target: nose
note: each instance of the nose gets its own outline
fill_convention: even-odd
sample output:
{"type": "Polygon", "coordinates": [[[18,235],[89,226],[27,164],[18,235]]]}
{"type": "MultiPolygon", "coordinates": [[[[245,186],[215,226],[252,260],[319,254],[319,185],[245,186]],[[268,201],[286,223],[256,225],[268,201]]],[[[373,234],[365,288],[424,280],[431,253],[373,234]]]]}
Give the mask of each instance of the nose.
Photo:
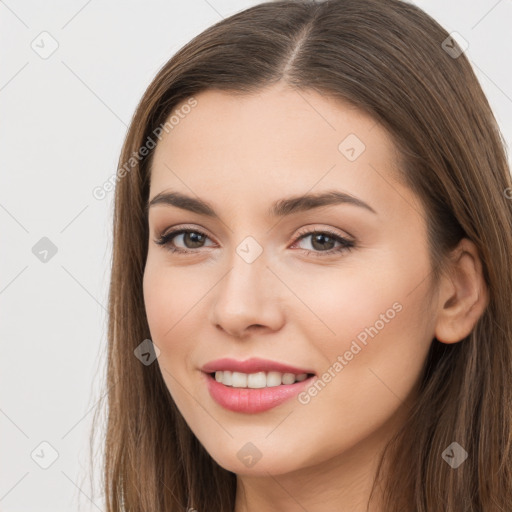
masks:
{"type": "Polygon", "coordinates": [[[215,327],[234,337],[242,338],[254,331],[278,331],[282,326],[285,320],[282,294],[285,287],[267,266],[265,259],[262,255],[249,264],[235,253],[234,257],[230,260],[231,268],[214,289],[214,298],[210,312],[210,320],[215,327]]]}

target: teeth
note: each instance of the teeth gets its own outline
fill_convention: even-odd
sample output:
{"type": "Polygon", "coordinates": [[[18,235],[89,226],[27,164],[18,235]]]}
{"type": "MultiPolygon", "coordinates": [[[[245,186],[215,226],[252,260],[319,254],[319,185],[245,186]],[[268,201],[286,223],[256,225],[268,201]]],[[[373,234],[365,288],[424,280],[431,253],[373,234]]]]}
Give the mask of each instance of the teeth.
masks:
{"type": "Polygon", "coordinates": [[[240,388],[253,388],[251,389],[280,386],[281,384],[288,385],[298,382],[304,381],[307,377],[306,373],[296,375],[292,373],[282,373],[273,371],[267,372],[259,372],[251,374],[247,374],[239,372],[223,371],[217,371],[215,374],[215,380],[225,385],[240,388]]]}
{"type": "Polygon", "coordinates": [[[226,372],[216,372],[216,380],[217,378],[217,373],[221,373],[221,377],[220,382],[226,385],[232,386],[232,372],[228,371],[224,371],[226,372]]]}
{"type": "Polygon", "coordinates": [[[269,387],[273,387],[278,386],[282,384],[282,374],[279,372],[272,371],[267,373],[266,380],[266,386],[269,387]]]}
{"type": "MultiPolygon", "coordinates": [[[[259,373],[249,374],[247,376],[247,387],[252,388],[261,388],[266,387],[267,384],[265,372],[257,372],[259,373]]],[[[243,375],[245,374],[241,374],[239,375],[243,375]]]]}
{"type": "Polygon", "coordinates": [[[242,387],[247,387],[247,374],[237,372],[233,372],[232,375],[232,386],[235,387],[241,388],[242,387]]]}
{"type": "Polygon", "coordinates": [[[285,385],[293,384],[295,381],[295,376],[294,374],[286,373],[282,375],[282,384],[287,384],[285,385]]]}

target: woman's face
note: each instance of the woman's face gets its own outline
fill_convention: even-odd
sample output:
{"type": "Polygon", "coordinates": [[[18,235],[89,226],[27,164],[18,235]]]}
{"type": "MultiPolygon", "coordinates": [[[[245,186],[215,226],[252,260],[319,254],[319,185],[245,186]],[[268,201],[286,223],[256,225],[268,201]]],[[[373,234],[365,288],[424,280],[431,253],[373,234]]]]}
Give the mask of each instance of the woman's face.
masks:
{"type": "Polygon", "coordinates": [[[169,392],[198,440],[221,466],[240,475],[278,475],[322,464],[371,460],[408,411],[407,399],[413,397],[434,332],[434,315],[431,310],[430,273],[424,211],[416,195],[395,180],[395,152],[389,136],[374,119],[352,107],[313,92],[296,92],[280,84],[246,97],[210,90],[197,95],[195,107],[182,109],[156,147],[151,173],[150,202],[158,195],[174,193],[190,197],[190,201],[161,200],[149,206],[149,247],[144,276],[144,298],[151,336],[160,353],[157,360],[169,392]],[[294,385],[270,366],[232,367],[222,362],[203,370],[206,364],[225,357],[240,362],[256,358],[294,367],[299,379],[294,385]],[[358,199],[351,202],[335,199],[320,206],[306,195],[319,196],[331,191],[358,199]],[[164,234],[185,228],[191,231],[167,239],[167,247],[154,242],[164,234]],[[248,370],[218,375],[219,383],[208,374],[211,370],[248,370]],[[198,209],[197,201],[208,203],[209,208],[198,209]],[[315,375],[303,380],[300,371],[315,375]],[[170,252],[173,247],[187,252],[170,252]]]}

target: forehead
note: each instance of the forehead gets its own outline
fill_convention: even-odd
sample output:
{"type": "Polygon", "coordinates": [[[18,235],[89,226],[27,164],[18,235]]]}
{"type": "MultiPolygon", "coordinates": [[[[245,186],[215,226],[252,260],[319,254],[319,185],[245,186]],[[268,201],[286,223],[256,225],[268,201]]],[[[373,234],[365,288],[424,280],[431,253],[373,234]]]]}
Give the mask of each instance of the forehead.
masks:
{"type": "Polygon", "coordinates": [[[192,195],[211,198],[216,204],[230,200],[242,207],[274,201],[284,196],[337,189],[353,194],[374,205],[396,202],[407,190],[398,190],[400,186],[396,180],[397,155],[392,140],[386,130],[372,117],[349,104],[311,91],[298,91],[282,85],[277,85],[251,95],[240,95],[218,90],[206,90],[195,96],[197,103],[193,108],[180,110],[185,101],[175,107],[172,114],[177,122],[162,137],[155,150],[152,164],[150,198],[165,190],[175,190],[192,195]]]}

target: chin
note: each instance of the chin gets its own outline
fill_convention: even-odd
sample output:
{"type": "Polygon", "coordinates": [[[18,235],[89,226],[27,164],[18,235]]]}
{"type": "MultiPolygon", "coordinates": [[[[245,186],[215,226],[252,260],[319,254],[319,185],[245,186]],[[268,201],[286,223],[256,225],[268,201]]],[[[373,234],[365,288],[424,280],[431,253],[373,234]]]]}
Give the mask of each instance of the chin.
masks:
{"type": "Polygon", "coordinates": [[[307,466],[307,461],[297,457],[297,451],[293,452],[288,448],[281,451],[271,448],[262,446],[262,443],[248,441],[243,443],[233,443],[233,450],[226,451],[226,445],[219,449],[213,450],[207,450],[210,455],[218,465],[225,469],[238,475],[257,476],[268,476],[268,474],[277,475],[289,473],[307,466]],[[289,453],[294,453],[293,459],[289,453]]]}

